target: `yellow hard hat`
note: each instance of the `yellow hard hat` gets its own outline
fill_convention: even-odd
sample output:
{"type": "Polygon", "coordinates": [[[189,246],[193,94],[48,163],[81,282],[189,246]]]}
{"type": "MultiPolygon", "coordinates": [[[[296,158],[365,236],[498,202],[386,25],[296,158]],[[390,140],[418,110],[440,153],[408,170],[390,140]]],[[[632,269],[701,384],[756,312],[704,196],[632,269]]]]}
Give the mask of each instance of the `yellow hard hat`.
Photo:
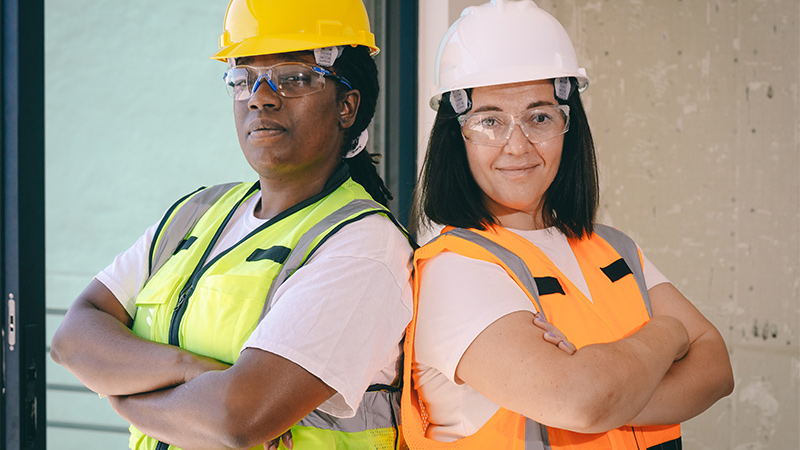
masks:
{"type": "Polygon", "coordinates": [[[231,0],[226,13],[223,33],[219,39],[221,49],[210,57],[224,62],[229,58],[280,53],[346,45],[362,45],[370,48],[371,55],[377,54],[380,50],[375,44],[375,36],[371,33],[367,12],[361,0],[231,0]]]}

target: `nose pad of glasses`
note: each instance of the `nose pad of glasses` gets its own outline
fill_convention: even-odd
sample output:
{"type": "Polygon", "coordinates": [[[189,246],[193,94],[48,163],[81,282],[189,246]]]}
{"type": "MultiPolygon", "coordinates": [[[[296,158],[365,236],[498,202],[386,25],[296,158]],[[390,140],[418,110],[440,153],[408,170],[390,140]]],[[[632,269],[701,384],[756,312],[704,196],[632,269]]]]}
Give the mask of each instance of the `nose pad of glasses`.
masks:
{"type": "Polygon", "coordinates": [[[258,89],[262,83],[262,80],[266,80],[267,83],[272,90],[277,93],[278,91],[277,85],[273,82],[268,74],[262,74],[257,78],[252,90],[251,95],[255,93],[258,89]]]}
{"type": "Polygon", "coordinates": [[[506,143],[509,141],[515,129],[518,128],[529,142],[532,142],[527,129],[522,125],[524,124],[514,121],[508,129],[507,134],[505,139],[506,143]]]}

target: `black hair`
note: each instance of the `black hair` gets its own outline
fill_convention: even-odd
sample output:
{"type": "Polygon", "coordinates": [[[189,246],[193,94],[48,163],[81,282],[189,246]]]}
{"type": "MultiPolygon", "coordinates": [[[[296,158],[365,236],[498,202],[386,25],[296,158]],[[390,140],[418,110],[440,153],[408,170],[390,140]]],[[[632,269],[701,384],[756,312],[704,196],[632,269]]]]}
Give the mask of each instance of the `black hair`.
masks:
{"type": "MultiPolygon", "coordinates": [[[[374,116],[379,92],[379,84],[377,67],[366,46],[345,46],[342,53],[333,65],[334,72],[348,80],[353,89],[360,91],[360,102],[355,121],[345,132],[342,156],[353,147],[359,136],[368,126],[374,116]]],[[[343,159],[348,164],[352,179],[362,185],[369,194],[378,202],[386,206],[393,197],[378,173],[376,166],[379,162],[380,154],[371,154],[365,150],[354,157],[343,159]]],[[[337,83],[341,94],[348,91],[348,87],[341,83],[337,83]]]]}
{"type": "MultiPolygon", "coordinates": [[[[485,207],[483,193],[471,173],[467,159],[465,146],[456,114],[448,102],[442,101],[434,121],[410,219],[413,232],[420,225],[433,223],[464,228],[484,229],[499,222],[485,207]]],[[[558,101],[570,107],[570,130],[565,134],[560,164],[556,176],[544,195],[543,218],[545,225],[554,226],[571,239],[591,235],[599,200],[599,190],[595,150],[587,118],[579,95],[576,91],[565,101],[558,101]]]]}

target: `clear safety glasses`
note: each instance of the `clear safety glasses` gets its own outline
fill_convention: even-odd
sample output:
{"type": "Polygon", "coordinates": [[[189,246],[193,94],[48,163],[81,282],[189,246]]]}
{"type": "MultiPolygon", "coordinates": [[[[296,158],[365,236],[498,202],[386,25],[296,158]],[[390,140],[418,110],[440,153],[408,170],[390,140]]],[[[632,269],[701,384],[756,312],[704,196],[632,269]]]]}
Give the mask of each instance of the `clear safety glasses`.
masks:
{"type": "Polygon", "coordinates": [[[304,96],[320,91],[325,87],[325,77],[334,78],[352,90],[351,84],[344,78],[322,67],[301,63],[289,62],[266,67],[257,67],[241,65],[230,68],[223,76],[229,94],[236,100],[247,100],[265,82],[273,91],[282,96],[288,98],[304,96]]]}
{"type": "Polygon", "coordinates": [[[462,134],[465,140],[475,144],[499,147],[504,146],[510,137],[515,125],[519,125],[523,133],[531,143],[536,144],[544,142],[567,132],[569,128],[569,107],[565,105],[547,105],[526,110],[514,115],[508,113],[496,111],[488,111],[458,116],[462,134]]]}

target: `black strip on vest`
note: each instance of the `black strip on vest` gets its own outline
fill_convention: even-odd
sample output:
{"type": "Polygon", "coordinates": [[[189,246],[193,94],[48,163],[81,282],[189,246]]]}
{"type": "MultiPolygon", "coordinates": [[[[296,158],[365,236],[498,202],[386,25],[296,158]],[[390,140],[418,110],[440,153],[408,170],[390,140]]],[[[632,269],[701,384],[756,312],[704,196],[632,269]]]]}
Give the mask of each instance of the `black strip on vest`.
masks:
{"type": "Polygon", "coordinates": [[[283,246],[274,246],[267,249],[257,249],[245,260],[249,262],[263,260],[267,259],[275,262],[279,264],[283,264],[289,256],[291,249],[283,246]]]}
{"type": "Polygon", "coordinates": [[[535,282],[540,296],[543,295],[554,294],[558,293],[559,294],[565,295],[564,291],[558,280],[554,277],[534,277],[535,282]]]}
{"type": "Polygon", "coordinates": [[[618,259],[618,260],[606,267],[601,269],[609,279],[613,282],[615,282],[627,275],[633,273],[623,258],[618,259]]]}
{"type": "Polygon", "coordinates": [[[681,438],[677,438],[677,439],[659,444],[654,446],[648,447],[648,450],[682,450],[682,442],[681,438]]]}
{"type": "Polygon", "coordinates": [[[183,240],[178,246],[173,254],[174,255],[183,250],[190,248],[192,244],[196,241],[197,237],[195,236],[191,236],[188,238],[183,240]]]}

